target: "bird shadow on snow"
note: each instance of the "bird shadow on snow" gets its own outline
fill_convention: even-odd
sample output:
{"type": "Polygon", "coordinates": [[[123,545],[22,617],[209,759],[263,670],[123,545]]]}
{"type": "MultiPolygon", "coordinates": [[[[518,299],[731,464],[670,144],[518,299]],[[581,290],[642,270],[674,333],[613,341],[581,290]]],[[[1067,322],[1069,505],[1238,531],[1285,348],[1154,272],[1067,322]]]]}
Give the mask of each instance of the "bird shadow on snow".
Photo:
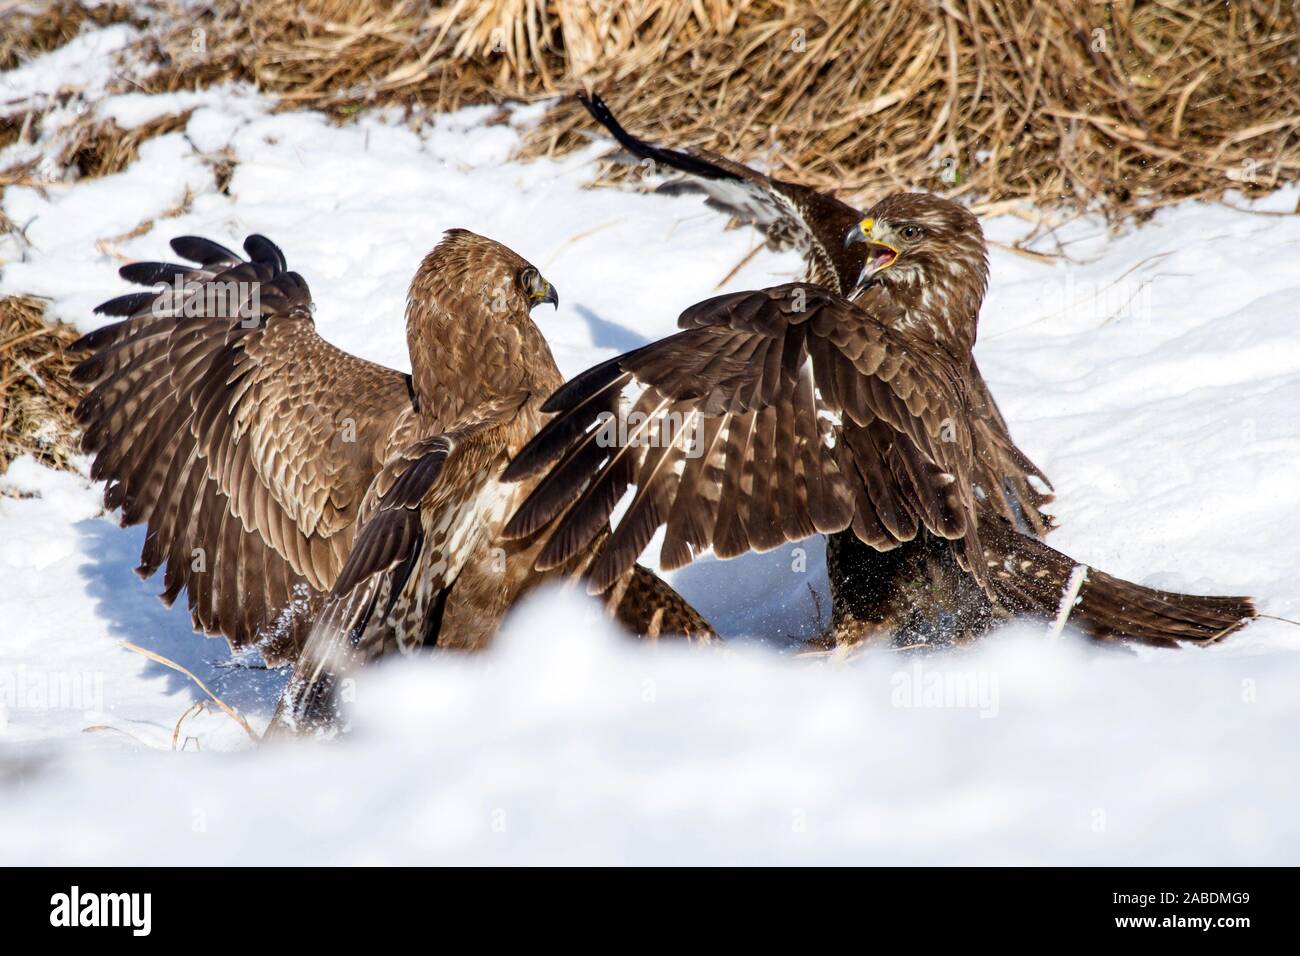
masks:
{"type": "Polygon", "coordinates": [[[671,584],[709,621],[722,637],[731,641],[757,644],[781,651],[797,649],[828,625],[831,606],[825,563],[825,540],[819,536],[781,547],[765,554],[749,554],[722,562],[710,553],[671,575],[671,584]]]}
{"type": "MultiPolygon", "coordinates": [[[[78,568],[98,613],[115,639],[129,641],[187,669],[224,701],[246,715],[271,715],[288,675],[288,668],[266,669],[256,653],[233,654],[222,639],[205,637],[193,630],[184,593],[170,609],[156,597],[163,587],[162,571],[144,581],[134,572],[146,536],[144,527],[119,528],[111,518],[100,516],[75,523],[87,558],[78,568]]],[[[801,646],[827,623],[830,606],[823,539],[815,538],[769,552],[721,561],[709,554],[671,575],[673,584],[725,638],[784,652],[801,646]]],[[[186,675],[139,655],[142,677],[163,680],[163,694],[177,697],[177,715],[205,694],[186,675]]]]}
{"type": "MultiPolygon", "coordinates": [[[[113,637],[131,642],[185,667],[225,702],[245,714],[271,714],[287,677],[287,668],[266,669],[256,652],[233,654],[223,639],[206,637],[192,628],[185,593],[169,609],[156,597],[163,588],[162,571],[143,581],[135,572],[146,534],[143,526],[121,529],[110,518],[100,517],[79,521],[74,528],[83,540],[88,560],[77,569],[87,583],[87,592],[96,602],[98,615],[107,622],[113,637]]],[[[164,694],[185,695],[195,701],[206,696],[187,676],[143,656],[138,656],[145,677],[164,679],[164,694]]],[[[178,701],[178,715],[186,705],[178,701]]]]}
{"type": "Polygon", "coordinates": [[[630,351],[649,343],[649,339],[615,322],[602,318],[586,305],[578,304],[574,309],[589,326],[593,347],[616,350],[619,354],[630,351]]]}

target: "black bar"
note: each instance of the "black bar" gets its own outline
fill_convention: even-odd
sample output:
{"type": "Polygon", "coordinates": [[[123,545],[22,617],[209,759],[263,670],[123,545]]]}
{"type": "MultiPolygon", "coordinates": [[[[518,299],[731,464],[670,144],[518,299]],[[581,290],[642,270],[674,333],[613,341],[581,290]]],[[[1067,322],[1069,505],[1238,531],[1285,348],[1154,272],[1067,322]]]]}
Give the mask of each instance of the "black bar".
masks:
{"type": "Polygon", "coordinates": [[[282,939],[297,944],[344,945],[344,933],[414,934],[429,942],[433,932],[463,933],[477,925],[495,941],[500,933],[534,933],[537,946],[553,931],[560,940],[583,936],[611,917],[621,922],[626,939],[682,943],[686,931],[695,945],[714,938],[733,947],[748,937],[770,944],[773,932],[822,936],[837,924],[865,945],[885,931],[910,935],[928,945],[947,938],[968,942],[1122,940],[1146,943],[1203,938],[1231,946],[1261,932],[1271,936],[1291,928],[1290,871],[1236,868],[953,869],[725,870],[707,869],[513,870],[234,868],[230,869],[14,868],[3,870],[0,910],[6,929],[19,934],[144,937],[147,893],[147,938],[228,945],[248,937],[262,946],[282,939]],[[74,900],[79,924],[99,913],[119,926],[71,926],[74,900]]]}

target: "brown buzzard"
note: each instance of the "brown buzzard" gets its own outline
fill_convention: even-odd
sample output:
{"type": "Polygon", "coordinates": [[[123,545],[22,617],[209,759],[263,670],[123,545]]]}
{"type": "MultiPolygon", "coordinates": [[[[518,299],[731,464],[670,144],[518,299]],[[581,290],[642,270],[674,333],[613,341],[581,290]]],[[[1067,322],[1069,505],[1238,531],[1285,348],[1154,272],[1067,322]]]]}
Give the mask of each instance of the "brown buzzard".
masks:
{"type": "MultiPolygon", "coordinates": [[[[703,192],[708,205],[761,230],[772,249],[796,249],[806,260],[805,282],[816,284],[851,299],[863,266],[861,247],[845,246],[844,237],[866,214],[825,193],[768,176],[706,150],[683,151],[659,147],[628,134],[598,95],[579,94],[580,101],[629,153],[639,159],[685,175],[658,187],[663,193],[703,192]]],[[[993,620],[994,607],[952,560],[949,547],[924,528],[914,538],[885,553],[864,546],[855,535],[844,531],[827,536],[827,558],[833,613],[828,639],[853,640],[878,631],[893,631],[901,642],[932,640],[942,632],[962,638],[980,633],[993,620]]],[[[969,349],[966,355],[970,426],[974,443],[973,486],[1003,517],[1025,531],[1041,536],[1053,527],[1055,520],[1041,509],[1052,500],[1050,481],[1013,443],[1004,419],[969,349]]],[[[970,316],[972,342],[977,316],[970,316]]]]}
{"type": "MultiPolygon", "coordinates": [[[[925,532],[942,545],[970,583],[1004,611],[1055,615],[1076,562],[1016,529],[989,497],[977,494],[981,435],[970,362],[975,323],[987,284],[986,246],[977,219],[958,204],[925,194],[900,194],[882,200],[845,238],[860,249],[854,302],[820,285],[802,283],[718,296],[685,310],[675,335],[600,364],[565,384],[542,408],[557,414],[506,468],[505,479],[539,481],[504,533],[525,540],[548,533],[540,564],[555,568],[595,547],[588,586],[597,593],[625,574],[660,525],[667,529],[661,557],[666,568],[681,566],[710,546],[722,559],[811,536],[848,531],[866,547],[885,553],[925,532]],[[615,504],[634,486],[631,502],[608,541],[596,541],[615,504]],[[601,423],[611,416],[630,422],[625,441],[612,446],[601,423]]],[[[1099,637],[1121,636],[1157,643],[1217,639],[1255,616],[1250,599],[1158,593],[1089,568],[1071,618],[1099,637]]]]}
{"type": "MultiPolygon", "coordinates": [[[[185,589],[195,628],[240,647],[256,644],[269,664],[298,662],[279,713],[287,724],[326,717],[333,682],[352,665],[390,650],[429,645],[475,650],[490,639],[510,604],[547,577],[532,570],[541,541],[503,540],[498,532],[528,489],[499,482],[505,463],[541,425],[540,403],[564,382],[529,312],[539,302],[559,303],[556,292],[534,267],[498,242],[455,229],[422,261],[409,290],[406,320],[412,372],[406,375],[342,352],[316,334],[310,290],[273,243],[258,235],[244,242],[249,259],[196,236],[173,240],[174,252],[195,264],[134,263],[120,270],[126,280],[163,289],[124,295],[96,310],[123,320],[85,335],[73,348],[91,350],[73,374],[91,388],[76,410],[95,480],[106,480],[105,506],[120,509],[122,525],[148,525],[138,574],[146,578],[165,564],[163,599],[168,605],[185,589]]],[[[641,634],[711,635],[708,625],[662,581],[638,566],[618,582],[609,603],[620,620],[641,634]]],[[[555,567],[552,576],[577,574],[586,562],[581,554],[555,567]]]]}

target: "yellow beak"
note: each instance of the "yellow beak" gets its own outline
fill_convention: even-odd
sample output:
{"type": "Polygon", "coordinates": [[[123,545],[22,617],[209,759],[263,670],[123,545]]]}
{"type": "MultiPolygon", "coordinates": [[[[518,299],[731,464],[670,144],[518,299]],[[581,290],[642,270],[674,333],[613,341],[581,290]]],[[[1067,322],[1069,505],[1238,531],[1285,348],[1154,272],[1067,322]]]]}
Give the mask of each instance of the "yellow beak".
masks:
{"type": "Polygon", "coordinates": [[[845,248],[860,242],[872,242],[876,221],[872,218],[864,218],[846,235],[844,242],[845,248]]]}
{"type": "Polygon", "coordinates": [[[543,289],[533,293],[533,304],[547,303],[552,304],[554,308],[558,310],[558,301],[559,303],[558,291],[548,281],[544,281],[543,289]]]}
{"type": "Polygon", "coordinates": [[[845,237],[844,247],[847,248],[857,243],[866,243],[868,247],[863,259],[863,267],[855,288],[855,293],[866,288],[875,274],[886,269],[894,263],[899,255],[899,247],[875,239],[876,223],[873,218],[864,218],[845,237]]]}

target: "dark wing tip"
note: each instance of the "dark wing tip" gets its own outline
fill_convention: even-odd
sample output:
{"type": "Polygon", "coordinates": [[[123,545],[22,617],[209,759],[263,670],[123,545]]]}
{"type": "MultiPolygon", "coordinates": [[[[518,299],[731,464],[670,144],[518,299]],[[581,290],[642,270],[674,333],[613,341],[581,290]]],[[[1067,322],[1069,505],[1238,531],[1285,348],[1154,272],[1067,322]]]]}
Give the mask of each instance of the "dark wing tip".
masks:
{"type": "Polygon", "coordinates": [[[268,238],[260,234],[252,234],[245,239],[244,248],[251,261],[258,263],[266,263],[274,266],[276,272],[287,272],[287,262],[280,248],[268,238]]]}
{"type": "Polygon", "coordinates": [[[587,592],[592,595],[602,595],[623,577],[635,564],[639,551],[607,541],[590,569],[587,578],[587,592]]]}
{"type": "Polygon", "coordinates": [[[583,371],[556,390],[541,406],[541,411],[548,413],[566,411],[575,407],[583,401],[603,390],[625,373],[623,363],[644,351],[647,347],[643,347],[605,361],[583,371]]]}
{"type": "Polygon", "coordinates": [[[169,244],[176,254],[187,260],[207,266],[219,263],[237,263],[242,261],[240,256],[231,250],[217,243],[202,237],[189,235],[173,238],[169,244]]]}
{"type": "Polygon", "coordinates": [[[579,93],[578,98],[591,116],[611,134],[620,145],[635,155],[642,158],[656,158],[661,151],[654,145],[632,136],[617,120],[608,106],[599,95],[594,93],[589,97],[583,93],[579,93]]]}
{"type": "MultiPolygon", "coordinates": [[[[75,353],[94,350],[104,337],[102,328],[84,334],[65,348],[65,353],[75,353]]],[[[88,359],[83,361],[71,372],[75,380],[75,378],[81,365],[87,364],[88,359]]]]}
{"type": "Polygon", "coordinates": [[[596,121],[612,130],[616,128],[622,130],[621,126],[614,117],[608,106],[599,93],[593,90],[590,94],[581,90],[576,94],[576,98],[596,121]]]}
{"type": "Polygon", "coordinates": [[[515,483],[536,476],[561,457],[579,434],[585,430],[586,422],[581,416],[570,414],[558,415],[543,426],[513,458],[502,472],[501,481],[508,483],[515,483]]]}
{"type": "Polygon", "coordinates": [[[128,264],[121,267],[118,271],[121,278],[138,285],[151,286],[172,281],[175,276],[184,274],[190,271],[189,267],[173,263],[141,261],[128,264]]]}
{"type": "Polygon", "coordinates": [[[515,540],[529,536],[536,529],[532,527],[533,523],[526,512],[527,501],[514,514],[502,529],[501,536],[506,540],[515,540]]]}
{"type": "Polygon", "coordinates": [[[520,457],[528,453],[531,445],[531,441],[507,465],[501,475],[501,481],[507,483],[516,483],[529,477],[535,472],[534,463],[526,459],[521,463],[520,457]]]}
{"type": "Polygon", "coordinates": [[[106,301],[96,306],[93,311],[98,314],[117,317],[132,317],[142,308],[153,302],[157,294],[153,292],[137,292],[123,295],[106,301]]]}
{"type": "Polygon", "coordinates": [[[641,159],[647,159],[673,169],[707,179],[740,180],[740,176],[690,153],[659,146],[632,135],[619,122],[603,99],[594,92],[589,95],[579,92],[577,98],[593,118],[604,127],[624,149],[641,159]]]}

